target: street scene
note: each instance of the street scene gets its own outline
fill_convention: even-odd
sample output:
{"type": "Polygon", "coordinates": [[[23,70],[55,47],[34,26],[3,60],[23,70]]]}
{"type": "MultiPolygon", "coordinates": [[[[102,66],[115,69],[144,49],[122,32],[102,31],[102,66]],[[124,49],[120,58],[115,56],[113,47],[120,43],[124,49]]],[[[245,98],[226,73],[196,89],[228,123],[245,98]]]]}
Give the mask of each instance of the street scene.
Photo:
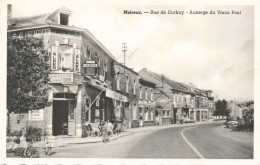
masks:
{"type": "MultiPolygon", "coordinates": [[[[65,4],[61,6],[55,3],[44,13],[34,9],[30,12],[23,10],[18,4],[7,4],[7,100],[6,123],[6,158],[123,158],[164,159],[254,159],[254,60],[253,12],[252,7],[231,7],[239,15],[220,16],[214,15],[214,11],[218,11],[218,7],[197,7],[196,12],[190,12],[188,7],[172,6],[171,11],[182,11],[180,15],[163,15],[165,9],[159,6],[149,11],[150,6],[138,7],[134,10],[127,10],[123,7],[94,7],[65,4]],[[199,10],[206,10],[202,16],[197,15],[198,21],[194,24],[201,26],[199,22],[208,21],[202,30],[189,28],[190,21],[199,10]],[[101,24],[96,23],[100,18],[104,23],[103,28],[99,29],[101,24]],[[213,31],[210,24],[215,24],[217,30],[213,31]],[[145,29],[151,24],[155,29],[145,29]],[[122,29],[132,34],[124,35],[122,29]],[[130,15],[134,13],[138,13],[144,16],[130,15]],[[226,23],[234,19],[234,24],[226,23]],[[93,20],[93,14],[98,18],[93,20]],[[159,16],[150,16],[154,14],[159,14],[159,16]],[[108,21],[102,19],[107,16],[108,21]],[[208,18],[214,18],[212,22],[208,18]],[[226,36],[224,41],[222,35],[226,36]],[[237,41],[233,42],[235,36],[237,41]]],[[[221,10],[228,10],[224,6],[221,10]]]]}

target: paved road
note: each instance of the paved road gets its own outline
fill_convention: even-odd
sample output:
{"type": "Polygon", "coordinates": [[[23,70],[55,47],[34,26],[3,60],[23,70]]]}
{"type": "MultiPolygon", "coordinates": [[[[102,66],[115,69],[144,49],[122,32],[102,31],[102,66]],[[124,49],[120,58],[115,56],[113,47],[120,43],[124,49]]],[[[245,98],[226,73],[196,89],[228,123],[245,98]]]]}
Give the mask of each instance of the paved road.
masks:
{"type": "Polygon", "coordinates": [[[158,130],[148,130],[139,132],[135,132],[131,135],[107,143],[83,144],[79,144],[61,148],[53,149],[56,153],[50,157],[80,158],[156,158],[176,158],[183,159],[187,158],[192,159],[198,159],[202,158],[209,159],[213,158],[216,159],[223,159],[227,158],[232,159],[248,159],[253,158],[253,138],[252,134],[246,137],[232,138],[233,135],[228,133],[221,123],[212,123],[208,124],[193,126],[167,128],[158,130]],[[225,133],[225,135],[221,134],[225,133]]]}

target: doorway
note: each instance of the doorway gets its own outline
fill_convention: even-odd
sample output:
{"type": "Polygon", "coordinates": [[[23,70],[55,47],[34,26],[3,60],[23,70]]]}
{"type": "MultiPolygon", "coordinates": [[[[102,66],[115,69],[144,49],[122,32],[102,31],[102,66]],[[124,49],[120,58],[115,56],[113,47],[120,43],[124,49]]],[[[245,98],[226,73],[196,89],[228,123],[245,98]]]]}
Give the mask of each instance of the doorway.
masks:
{"type": "Polygon", "coordinates": [[[69,101],[53,101],[53,116],[52,120],[53,130],[53,134],[54,136],[59,135],[68,135],[68,117],[69,105],[69,101]]]}

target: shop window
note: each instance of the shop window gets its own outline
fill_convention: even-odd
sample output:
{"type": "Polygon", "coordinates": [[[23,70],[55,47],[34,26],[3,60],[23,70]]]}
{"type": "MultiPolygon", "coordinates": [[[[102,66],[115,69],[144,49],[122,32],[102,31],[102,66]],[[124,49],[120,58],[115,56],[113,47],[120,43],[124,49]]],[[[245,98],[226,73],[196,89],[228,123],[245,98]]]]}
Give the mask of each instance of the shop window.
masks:
{"type": "Polygon", "coordinates": [[[165,118],[169,118],[170,116],[170,110],[163,110],[163,117],[165,118]]]}

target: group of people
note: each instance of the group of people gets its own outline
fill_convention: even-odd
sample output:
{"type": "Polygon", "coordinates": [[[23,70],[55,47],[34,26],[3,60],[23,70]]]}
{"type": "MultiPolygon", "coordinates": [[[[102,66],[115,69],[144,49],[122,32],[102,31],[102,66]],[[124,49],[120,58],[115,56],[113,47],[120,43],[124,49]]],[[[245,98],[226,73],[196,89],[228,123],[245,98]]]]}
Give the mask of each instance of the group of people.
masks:
{"type": "MultiPolygon", "coordinates": [[[[22,154],[24,157],[29,156],[31,156],[27,154],[31,154],[27,152],[29,151],[28,150],[31,146],[32,148],[33,143],[32,139],[31,139],[28,137],[26,137],[26,133],[24,131],[21,136],[21,137],[17,138],[20,140],[16,140],[15,143],[17,143],[18,147],[23,149],[23,153],[22,154]]],[[[47,135],[49,136],[46,136],[45,142],[43,147],[45,148],[45,154],[47,155],[51,155],[52,153],[52,148],[54,147],[54,143],[55,137],[51,135],[47,135]]]]}

